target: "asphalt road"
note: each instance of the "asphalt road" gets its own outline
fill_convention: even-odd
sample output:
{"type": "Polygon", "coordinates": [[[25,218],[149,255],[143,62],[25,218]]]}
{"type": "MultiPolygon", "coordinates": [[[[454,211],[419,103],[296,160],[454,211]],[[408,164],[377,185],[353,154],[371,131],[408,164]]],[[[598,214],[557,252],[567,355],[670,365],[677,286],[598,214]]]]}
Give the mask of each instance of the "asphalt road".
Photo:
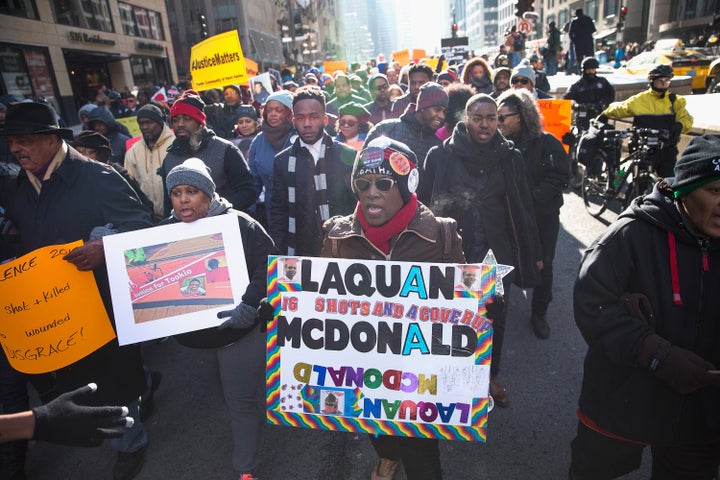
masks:
{"type": "MultiPolygon", "coordinates": [[[[584,210],[581,198],[568,190],[561,214],[561,228],[555,264],[555,298],[548,313],[553,334],[544,342],[533,335],[529,322],[529,300],[521,289],[513,289],[500,379],[509,392],[511,405],[506,409],[495,409],[489,414],[487,443],[441,442],[444,479],[502,479],[513,480],[566,479],[569,459],[569,445],[576,427],[575,413],[582,374],[582,363],[586,347],[572,318],[572,287],[583,249],[616,217],[616,212],[606,212],[601,221],[590,217],[584,210]]],[[[148,423],[150,443],[144,468],[136,478],[140,480],[237,479],[230,463],[231,438],[229,423],[217,379],[213,374],[210,355],[184,348],[171,340],[161,344],[151,342],[144,346],[145,361],[150,367],[163,372],[164,378],[156,396],[155,414],[148,423]]],[[[261,470],[257,473],[264,480],[367,480],[376,457],[366,435],[320,431],[266,425],[264,433],[261,470]]],[[[94,449],[61,447],[32,442],[27,465],[28,478],[37,480],[110,478],[115,457],[108,444],[94,449]]],[[[647,455],[640,472],[623,477],[627,480],[650,477],[647,455]]],[[[398,472],[395,480],[405,480],[404,472],[398,472]]]]}

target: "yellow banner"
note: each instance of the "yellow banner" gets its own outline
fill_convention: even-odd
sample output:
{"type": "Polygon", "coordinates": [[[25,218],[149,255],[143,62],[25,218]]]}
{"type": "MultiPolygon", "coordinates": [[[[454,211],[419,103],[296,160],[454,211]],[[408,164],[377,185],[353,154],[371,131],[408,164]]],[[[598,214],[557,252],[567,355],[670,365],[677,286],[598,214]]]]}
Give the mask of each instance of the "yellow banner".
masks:
{"type": "MultiPolygon", "coordinates": [[[[439,58],[424,58],[421,63],[424,63],[431,67],[434,71],[437,71],[437,65],[439,61],[439,58]]],[[[444,70],[447,65],[447,64],[444,60],[440,70],[444,70]]]]}
{"type": "MultiPolygon", "coordinates": [[[[572,118],[571,100],[543,99],[538,99],[538,103],[541,114],[543,118],[544,130],[550,133],[554,136],[562,143],[562,138],[564,134],[570,131],[572,118]]],[[[567,152],[569,152],[569,145],[562,144],[567,152]]]]}
{"type": "Polygon", "coordinates": [[[45,373],[65,367],[85,357],[115,338],[115,334],[100,296],[93,273],[89,271],[82,272],[62,258],[73,249],[83,245],[82,240],[70,244],[49,246],[34,251],[14,261],[0,265],[0,286],[2,309],[0,313],[0,343],[12,367],[18,371],[31,374],[45,373]]]}
{"type": "Polygon", "coordinates": [[[237,30],[233,30],[213,36],[193,46],[191,50],[190,70],[192,75],[193,88],[197,90],[206,90],[214,88],[221,88],[226,85],[233,84],[242,84],[249,81],[243,54],[238,35],[237,30]]]}
{"type": "Polygon", "coordinates": [[[127,127],[130,132],[131,137],[141,136],[141,132],[135,116],[130,117],[125,117],[116,119],[117,122],[127,127]]]}
{"type": "Polygon", "coordinates": [[[392,52],[392,61],[397,62],[400,66],[404,66],[410,63],[411,58],[410,56],[410,52],[407,48],[403,50],[397,51],[392,52]]]}
{"type": "Polygon", "coordinates": [[[324,72],[328,74],[332,75],[335,71],[340,70],[347,73],[347,63],[344,61],[324,61],[323,64],[324,72]]]}

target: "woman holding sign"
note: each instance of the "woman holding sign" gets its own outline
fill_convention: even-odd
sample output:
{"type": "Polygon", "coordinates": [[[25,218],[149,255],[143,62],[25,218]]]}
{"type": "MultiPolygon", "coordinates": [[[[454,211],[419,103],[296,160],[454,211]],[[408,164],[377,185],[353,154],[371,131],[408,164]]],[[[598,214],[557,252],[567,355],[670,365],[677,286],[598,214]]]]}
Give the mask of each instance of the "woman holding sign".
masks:
{"type": "Polygon", "coordinates": [[[182,222],[191,223],[204,218],[224,214],[235,215],[238,220],[250,282],[240,304],[233,310],[219,313],[218,317],[230,317],[219,326],[175,336],[178,342],[184,346],[212,351],[216,357],[225,401],[229,411],[234,441],[232,457],[233,465],[242,479],[252,479],[258,465],[258,449],[260,433],[264,419],[265,393],[265,329],[261,328],[258,307],[265,296],[267,281],[266,255],[273,253],[274,244],[260,224],[244,213],[232,209],[231,204],[215,192],[215,185],[204,162],[197,158],[190,158],[170,171],[167,177],[166,184],[173,208],[171,215],[163,224],[182,222]]]}
{"type": "MultiPolygon", "coordinates": [[[[405,145],[383,136],[371,141],[356,158],[352,174],[352,187],[359,201],[354,214],[330,218],[324,225],[325,235],[322,256],[342,258],[447,263],[465,263],[461,239],[457,234],[455,220],[436,218],[429,209],[419,202],[415,193],[419,180],[416,155],[405,145]]],[[[380,458],[371,475],[374,480],[391,479],[401,459],[409,480],[442,478],[438,440],[433,439],[379,435],[370,438],[380,458]]]]}

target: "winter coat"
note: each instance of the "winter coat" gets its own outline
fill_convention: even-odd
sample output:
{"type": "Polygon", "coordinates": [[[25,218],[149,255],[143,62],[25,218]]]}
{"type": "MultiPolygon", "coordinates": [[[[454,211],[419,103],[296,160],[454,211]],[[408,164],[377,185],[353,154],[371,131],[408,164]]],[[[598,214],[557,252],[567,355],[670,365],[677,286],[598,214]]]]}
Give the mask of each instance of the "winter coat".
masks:
{"type": "Polygon", "coordinates": [[[450,245],[445,245],[445,228],[425,205],[418,203],[418,209],[405,230],[390,240],[390,250],[387,255],[372,244],[364,235],[355,213],[347,216],[337,216],[330,219],[323,225],[324,237],[323,248],[320,256],[325,257],[377,260],[408,261],[440,263],[449,261],[455,263],[465,263],[465,257],[462,250],[462,240],[457,233],[455,221],[448,219],[452,233],[450,245]],[[449,259],[445,259],[444,251],[449,253],[449,259]]]}
{"type": "Polygon", "coordinates": [[[570,23],[568,33],[569,37],[575,48],[576,58],[580,61],[585,57],[590,57],[594,56],[594,41],[593,34],[596,30],[594,22],[590,16],[583,14],[573,18],[570,23]]]}
{"type": "Polygon", "coordinates": [[[364,147],[372,140],[381,136],[385,136],[405,144],[415,153],[418,161],[418,167],[422,166],[428,152],[432,147],[441,145],[442,141],[435,135],[435,130],[426,129],[416,120],[416,111],[408,111],[403,114],[397,119],[386,120],[373,127],[368,134],[365,143],[364,147]]]}
{"type": "Polygon", "coordinates": [[[606,78],[596,75],[589,76],[584,74],[579,80],[571,85],[567,92],[563,95],[563,99],[569,99],[579,104],[598,104],[605,107],[615,100],[615,91],[613,87],[606,78]]]}
{"type": "Polygon", "coordinates": [[[110,111],[102,107],[98,107],[90,111],[88,115],[88,125],[92,125],[95,121],[103,123],[109,128],[108,133],[104,135],[109,141],[112,153],[108,162],[118,163],[124,166],[124,159],[126,151],[126,142],[131,137],[120,132],[120,125],[115,119],[110,111]]]}
{"type": "Polygon", "coordinates": [[[483,261],[487,253],[491,248],[499,264],[513,265],[515,270],[503,280],[527,287],[535,286],[540,278],[536,263],[541,259],[539,238],[521,153],[498,132],[488,144],[480,145],[470,140],[465,122],[459,122],[454,129],[452,137],[428,152],[417,195],[421,201],[428,204],[436,215],[451,217],[457,221],[465,255],[469,263],[478,263],[483,261]]]}
{"type": "MultiPolygon", "coordinates": [[[[216,186],[216,192],[232,203],[233,207],[238,210],[244,210],[253,205],[257,197],[248,165],[239,149],[229,141],[216,136],[212,130],[205,129],[199,148],[195,150],[191,150],[186,143],[176,139],[169,147],[162,166],[162,172],[163,184],[171,169],[184,162],[187,158],[196,157],[202,159],[210,169],[211,176],[216,186]]],[[[165,213],[169,214],[171,207],[170,199],[165,188],[165,213]]]]}
{"type": "MultiPolygon", "coordinates": [[[[295,254],[306,256],[319,256],[322,244],[322,221],[320,216],[314,178],[315,172],[315,165],[313,157],[307,149],[301,145],[299,137],[290,147],[282,151],[275,157],[272,190],[273,201],[270,215],[269,232],[278,249],[285,255],[288,250],[288,219],[290,215],[288,190],[291,180],[288,166],[291,155],[296,158],[297,170],[295,174],[294,190],[296,211],[295,216],[295,254]]],[[[356,151],[349,147],[334,140],[328,134],[322,134],[325,147],[327,197],[329,205],[330,217],[337,215],[347,215],[355,209],[356,199],[350,185],[350,179],[356,151]]]]}
{"type": "Polygon", "coordinates": [[[563,203],[562,193],[569,180],[569,158],[562,145],[552,134],[545,132],[541,136],[518,143],[517,147],[522,153],[527,183],[531,193],[536,217],[542,217],[549,214],[559,214],[559,210],[563,203]]]}
{"type": "Polygon", "coordinates": [[[648,335],[656,333],[674,345],[693,352],[715,365],[720,365],[720,239],[713,239],[691,232],[672,198],[672,194],[657,184],[650,195],[634,199],[631,205],[584,253],[574,291],[575,321],[588,345],[583,383],[579,403],[581,419],[592,421],[601,429],[627,439],[658,445],[666,445],[678,440],[681,429],[697,443],[709,435],[720,436],[720,389],[707,387],[686,395],[679,394],[636,361],[637,349],[648,335]],[[652,306],[655,322],[654,326],[631,315],[621,298],[625,293],[641,293],[647,296],[652,306]],[[680,294],[681,305],[674,302],[674,291],[680,294]]]}
{"type": "Polygon", "coordinates": [[[233,140],[235,126],[239,117],[239,111],[241,104],[230,106],[223,104],[207,105],[203,112],[207,115],[207,126],[215,132],[217,136],[229,140],[233,140]]]}
{"type": "Polygon", "coordinates": [[[164,200],[166,195],[163,183],[163,177],[157,172],[161,167],[168,148],[176,140],[173,131],[165,124],[163,129],[152,150],[143,139],[136,142],[127,152],[125,158],[125,167],[130,175],[138,181],[141,189],[153,203],[155,217],[160,218],[165,216],[164,200]]]}
{"type": "MultiPolygon", "coordinates": [[[[18,230],[20,238],[20,254],[25,254],[42,247],[88,239],[93,228],[110,224],[120,233],[153,226],[150,213],[142,207],[140,201],[126,181],[109,166],[86,158],[69,146],[68,152],[61,163],[48,180],[44,181],[39,196],[24,170],[16,178],[6,183],[0,191],[0,204],[5,207],[7,215],[18,230]]],[[[92,400],[95,404],[114,405],[125,404],[137,398],[145,390],[145,379],[138,346],[120,346],[115,339],[96,351],[69,366],[44,375],[32,375],[31,379],[39,388],[43,401],[66,391],[77,388],[91,381],[97,383],[99,388],[92,400]]],[[[104,263],[93,272],[102,299],[110,319],[114,323],[107,272],[104,263]]]]}

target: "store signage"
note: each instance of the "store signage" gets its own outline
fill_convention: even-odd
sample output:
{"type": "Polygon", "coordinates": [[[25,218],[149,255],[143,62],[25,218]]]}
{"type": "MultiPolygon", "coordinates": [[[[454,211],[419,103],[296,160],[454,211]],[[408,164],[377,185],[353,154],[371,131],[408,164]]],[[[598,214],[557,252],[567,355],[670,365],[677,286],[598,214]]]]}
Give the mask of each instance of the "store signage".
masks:
{"type": "Polygon", "coordinates": [[[139,50],[148,50],[160,52],[163,52],[165,49],[163,45],[147,42],[140,41],[136,41],[136,48],[139,50]]]}
{"type": "Polygon", "coordinates": [[[78,32],[72,32],[72,31],[68,33],[70,40],[85,43],[86,43],[113,46],[117,43],[113,40],[111,40],[102,38],[98,35],[90,35],[86,33],[78,32]]]}

